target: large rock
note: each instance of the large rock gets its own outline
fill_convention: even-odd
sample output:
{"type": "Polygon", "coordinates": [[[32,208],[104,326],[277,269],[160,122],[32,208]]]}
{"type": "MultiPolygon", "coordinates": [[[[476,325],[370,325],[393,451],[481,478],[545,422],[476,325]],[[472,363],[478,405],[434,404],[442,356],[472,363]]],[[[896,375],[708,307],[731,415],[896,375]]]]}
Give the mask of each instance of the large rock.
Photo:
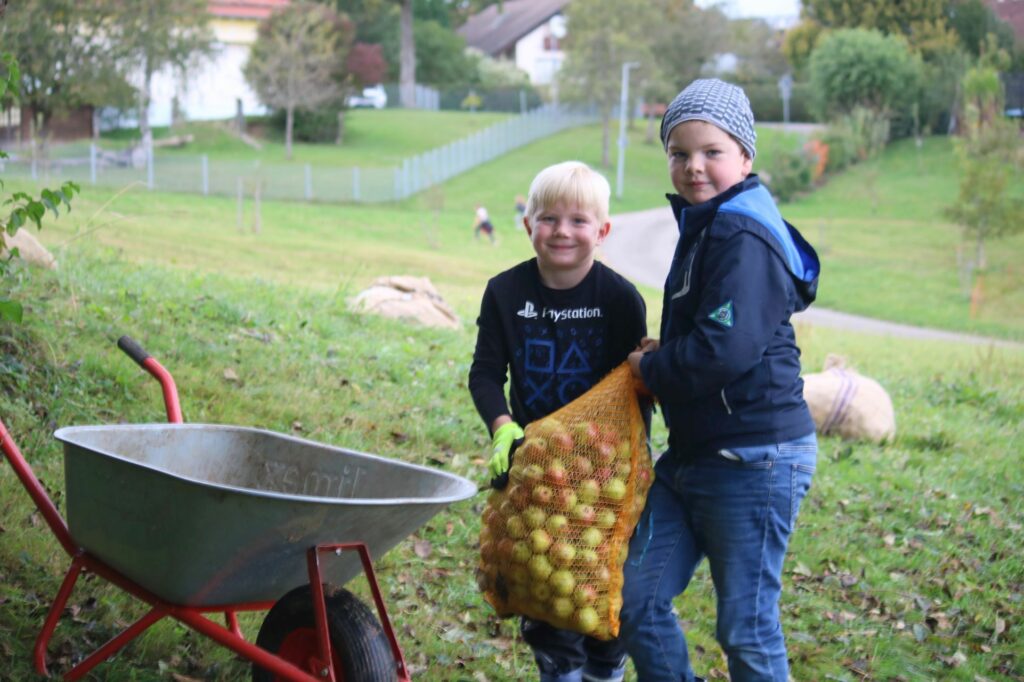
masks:
{"type": "Polygon", "coordinates": [[[409,320],[426,326],[458,329],[461,325],[459,318],[438,293],[428,278],[407,276],[390,276],[377,278],[368,289],[361,292],[350,301],[350,308],[356,311],[373,313],[396,319],[409,320]]]}
{"type": "Polygon", "coordinates": [[[5,235],[6,248],[2,249],[2,257],[6,258],[10,250],[17,248],[20,256],[24,261],[50,269],[55,268],[57,263],[52,255],[30,232],[23,228],[19,228],[13,236],[5,235]]]}
{"type": "Polygon", "coordinates": [[[845,439],[862,440],[879,443],[891,440],[895,434],[895,418],[893,404],[886,390],[876,381],[846,367],[844,359],[831,354],[826,360],[823,372],[804,375],[804,397],[809,407],[819,433],[824,435],[835,434],[845,439]]]}

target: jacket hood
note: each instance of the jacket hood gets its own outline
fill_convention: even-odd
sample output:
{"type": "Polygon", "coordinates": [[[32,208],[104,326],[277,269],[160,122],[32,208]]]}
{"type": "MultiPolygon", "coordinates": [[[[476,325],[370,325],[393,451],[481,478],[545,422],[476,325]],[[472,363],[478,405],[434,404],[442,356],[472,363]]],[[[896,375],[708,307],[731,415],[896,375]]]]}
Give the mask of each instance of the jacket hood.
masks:
{"type": "Polygon", "coordinates": [[[682,229],[681,214],[686,209],[689,219],[695,219],[697,224],[703,224],[702,216],[709,220],[716,214],[741,216],[748,219],[727,221],[733,229],[743,229],[759,237],[776,253],[792,276],[802,300],[802,306],[798,306],[797,310],[804,310],[815,300],[820,268],[820,261],[815,250],[792,225],[783,219],[773,198],[756,174],[750,174],[747,178],[713,198],[700,204],[691,204],[678,194],[666,194],[674,213],[682,229]]]}

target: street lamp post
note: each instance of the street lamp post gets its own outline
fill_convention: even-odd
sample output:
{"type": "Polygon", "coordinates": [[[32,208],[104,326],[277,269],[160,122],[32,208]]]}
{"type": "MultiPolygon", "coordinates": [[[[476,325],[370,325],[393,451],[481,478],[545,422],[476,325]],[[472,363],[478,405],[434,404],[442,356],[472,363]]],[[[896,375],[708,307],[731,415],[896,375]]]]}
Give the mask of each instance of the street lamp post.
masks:
{"type": "Polygon", "coordinates": [[[618,152],[616,182],[616,197],[621,198],[623,194],[624,170],[625,151],[627,144],[626,128],[628,115],[629,87],[629,70],[639,66],[639,62],[624,62],[622,66],[621,96],[620,105],[620,121],[618,143],[618,152]]]}

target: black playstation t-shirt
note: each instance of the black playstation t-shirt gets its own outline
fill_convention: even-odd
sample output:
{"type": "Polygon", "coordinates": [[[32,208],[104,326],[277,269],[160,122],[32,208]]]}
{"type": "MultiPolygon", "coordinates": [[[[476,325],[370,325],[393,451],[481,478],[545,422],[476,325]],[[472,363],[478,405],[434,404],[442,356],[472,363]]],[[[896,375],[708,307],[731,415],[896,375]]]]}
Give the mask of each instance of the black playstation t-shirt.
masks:
{"type": "Polygon", "coordinates": [[[625,360],[646,333],[646,311],[644,301],[634,286],[602,263],[596,262],[583,280],[574,288],[562,290],[547,288],[541,281],[535,257],[498,275],[489,281],[483,296],[478,324],[478,338],[469,375],[469,388],[477,410],[488,427],[501,415],[511,413],[512,418],[523,426],[556,410],[579,396],[625,360]],[[510,412],[505,398],[504,385],[510,373],[510,412]]]}

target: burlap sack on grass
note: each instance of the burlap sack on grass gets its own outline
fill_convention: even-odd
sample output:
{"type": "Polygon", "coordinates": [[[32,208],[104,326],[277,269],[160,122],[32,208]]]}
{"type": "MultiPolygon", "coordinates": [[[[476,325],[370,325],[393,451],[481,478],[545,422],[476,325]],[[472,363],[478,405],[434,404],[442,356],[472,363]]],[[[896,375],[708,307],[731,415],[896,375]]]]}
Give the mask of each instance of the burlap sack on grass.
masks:
{"type": "Polygon", "coordinates": [[[48,250],[29,232],[23,228],[19,228],[13,236],[5,234],[4,239],[7,248],[0,250],[0,257],[6,258],[10,250],[17,248],[19,252],[19,256],[25,261],[32,264],[51,269],[56,267],[56,260],[48,250]]]}
{"type": "Polygon", "coordinates": [[[845,439],[881,443],[892,439],[895,434],[895,418],[893,405],[889,395],[878,382],[845,366],[845,359],[830,354],[822,372],[804,375],[804,397],[809,407],[819,433],[824,435],[835,434],[845,439]]]}
{"type": "Polygon", "coordinates": [[[527,425],[524,443],[514,452],[507,489],[491,493],[482,516],[478,583],[486,598],[501,616],[520,614],[602,639],[618,635],[623,568],[630,540],[654,477],[645,428],[628,365],[623,364],[583,395],[547,417],[527,425]]]}
{"type": "Polygon", "coordinates": [[[446,303],[427,277],[388,276],[376,278],[370,287],[354,297],[350,303],[350,309],[360,312],[368,312],[395,319],[408,320],[425,326],[458,329],[461,325],[459,318],[451,307],[446,303]]]}

